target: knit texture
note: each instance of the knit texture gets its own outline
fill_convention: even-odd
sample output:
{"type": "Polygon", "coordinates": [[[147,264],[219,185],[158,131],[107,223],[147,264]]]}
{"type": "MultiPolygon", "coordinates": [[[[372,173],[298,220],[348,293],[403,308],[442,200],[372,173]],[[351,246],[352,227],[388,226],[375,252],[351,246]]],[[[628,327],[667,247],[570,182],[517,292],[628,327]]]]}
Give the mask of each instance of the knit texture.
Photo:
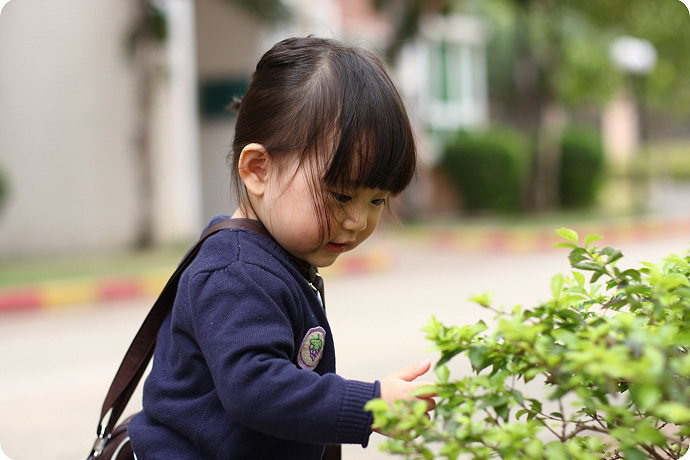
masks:
{"type": "Polygon", "coordinates": [[[379,384],[344,379],[335,374],[335,354],[332,333],[316,292],[303,276],[294,260],[274,240],[245,229],[222,230],[207,239],[195,259],[182,275],[173,309],[159,332],[152,370],[144,385],[143,411],[132,420],[128,429],[138,460],[159,459],[320,459],[326,443],[354,443],[366,446],[371,431],[372,415],[363,409],[367,401],[380,395],[379,384]],[[325,331],[322,355],[313,371],[298,366],[300,347],[309,331],[318,327],[325,331]]]}

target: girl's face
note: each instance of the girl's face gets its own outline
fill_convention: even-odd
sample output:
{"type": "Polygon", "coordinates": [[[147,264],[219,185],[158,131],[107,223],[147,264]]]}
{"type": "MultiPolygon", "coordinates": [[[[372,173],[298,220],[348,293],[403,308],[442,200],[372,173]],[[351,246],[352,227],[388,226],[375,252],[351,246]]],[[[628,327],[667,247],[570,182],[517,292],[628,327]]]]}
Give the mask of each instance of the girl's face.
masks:
{"type": "Polygon", "coordinates": [[[261,207],[253,209],[269,232],[282,247],[295,257],[318,267],[330,266],[343,252],[352,250],[371,235],[377,225],[390,192],[377,189],[362,188],[351,190],[331,190],[323,193],[331,193],[333,198],[343,206],[337,206],[330,223],[330,233],[322,238],[318,212],[313,200],[326,198],[315,196],[311,186],[311,169],[304,165],[294,166],[286,171],[273,171],[280,173],[267,182],[266,195],[261,207]]]}

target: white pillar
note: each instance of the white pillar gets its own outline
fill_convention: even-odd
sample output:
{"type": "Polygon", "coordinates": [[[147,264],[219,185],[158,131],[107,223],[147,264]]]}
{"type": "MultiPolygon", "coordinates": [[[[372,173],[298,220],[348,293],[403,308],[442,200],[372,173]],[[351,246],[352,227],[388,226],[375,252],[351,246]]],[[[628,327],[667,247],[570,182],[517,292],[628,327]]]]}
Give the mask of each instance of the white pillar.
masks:
{"type": "Polygon", "coordinates": [[[169,101],[171,113],[169,118],[170,128],[166,134],[170,137],[169,142],[162,142],[172,150],[164,155],[173,164],[169,167],[162,198],[165,202],[158,217],[160,235],[165,239],[196,236],[202,224],[202,206],[198,98],[195,16],[194,0],[165,0],[163,5],[168,22],[169,101]]]}

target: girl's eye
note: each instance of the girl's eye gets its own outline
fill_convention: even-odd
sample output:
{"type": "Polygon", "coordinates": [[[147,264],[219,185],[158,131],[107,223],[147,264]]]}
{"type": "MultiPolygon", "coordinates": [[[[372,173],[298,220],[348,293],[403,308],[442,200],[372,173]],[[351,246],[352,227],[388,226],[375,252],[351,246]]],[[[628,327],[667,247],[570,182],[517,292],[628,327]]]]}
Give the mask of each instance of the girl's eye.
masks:
{"type": "Polygon", "coordinates": [[[352,197],[348,195],[339,193],[334,193],[333,195],[336,200],[341,203],[347,203],[351,201],[352,199],[352,197]]]}
{"type": "Polygon", "coordinates": [[[371,201],[371,203],[378,206],[383,205],[386,203],[386,199],[384,198],[378,198],[380,199],[375,199],[371,201]]]}

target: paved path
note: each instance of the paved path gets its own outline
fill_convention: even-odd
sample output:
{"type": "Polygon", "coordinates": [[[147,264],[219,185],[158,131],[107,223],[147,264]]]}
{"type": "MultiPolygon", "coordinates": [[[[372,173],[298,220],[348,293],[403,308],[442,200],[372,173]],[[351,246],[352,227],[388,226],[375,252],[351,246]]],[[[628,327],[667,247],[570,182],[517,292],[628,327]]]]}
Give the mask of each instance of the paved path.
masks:
{"type": "MultiPolygon", "coordinates": [[[[555,250],[536,252],[491,252],[485,254],[398,241],[371,240],[369,245],[388,248],[391,258],[388,268],[365,274],[341,274],[327,278],[326,291],[329,313],[338,349],[339,372],[347,377],[368,380],[381,378],[391,371],[427,356],[433,358],[420,330],[432,314],[449,323],[470,323],[486,317],[484,312],[466,300],[473,293],[494,291],[497,304],[533,303],[548,296],[550,276],[567,270],[567,250],[555,250]]],[[[7,455],[14,460],[42,459],[75,460],[86,455],[92,443],[100,404],[121,357],[149,307],[150,300],[124,300],[99,309],[89,305],[55,311],[48,310],[0,315],[0,444],[7,455]]],[[[688,246],[689,236],[645,243],[637,242],[620,245],[626,255],[623,264],[630,266],[641,260],[656,261],[671,252],[679,252],[688,246]]],[[[344,459],[357,460],[390,458],[376,449],[382,437],[373,435],[369,449],[347,445],[344,459]]],[[[465,372],[460,364],[454,372],[465,372]]]]}

